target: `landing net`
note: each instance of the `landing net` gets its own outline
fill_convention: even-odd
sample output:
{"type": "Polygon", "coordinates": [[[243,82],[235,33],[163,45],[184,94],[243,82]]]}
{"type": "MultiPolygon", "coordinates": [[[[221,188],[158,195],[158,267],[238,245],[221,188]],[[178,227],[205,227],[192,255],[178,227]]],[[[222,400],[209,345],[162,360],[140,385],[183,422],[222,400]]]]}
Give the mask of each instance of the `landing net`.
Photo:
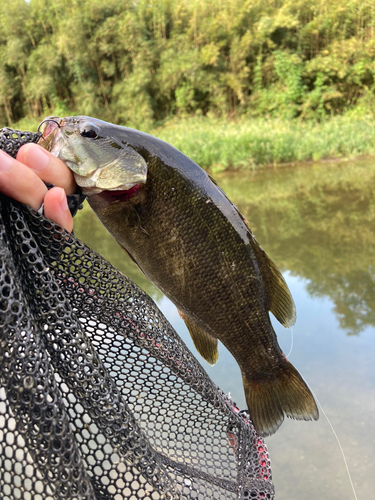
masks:
{"type": "MultiPolygon", "coordinates": [[[[179,499],[274,499],[269,458],[264,442],[255,432],[248,415],[239,413],[233,402],[214,384],[148,295],[112,266],[71,234],[30,208],[0,195],[0,496],[4,500],[68,500],[179,499]]],[[[38,141],[38,134],[2,129],[0,133],[0,148],[15,156],[21,144],[38,141]]]]}

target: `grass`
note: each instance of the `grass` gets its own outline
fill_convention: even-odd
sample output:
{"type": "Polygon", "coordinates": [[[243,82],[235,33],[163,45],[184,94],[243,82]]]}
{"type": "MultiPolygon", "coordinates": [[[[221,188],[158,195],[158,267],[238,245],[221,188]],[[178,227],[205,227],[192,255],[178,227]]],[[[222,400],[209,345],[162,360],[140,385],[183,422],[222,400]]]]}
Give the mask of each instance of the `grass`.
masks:
{"type": "Polygon", "coordinates": [[[172,122],[151,132],[182,151],[204,168],[216,172],[228,169],[247,170],[263,165],[336,159],[375,155],[375,120],[370,117],[358,118],[354,119],[349,116],[337,116],[321,123],[311,122],[302,122],[297,120],[265,119],[243,119],[236,121],[217,120],[205,118],[191,118],[172,122]]]}
{"type": "MultiPolygon", "coordinates": [[[[350,114],[331,118],[319,123],[311,121],[304,122],[297,120],[241,118],[237,120],[216,119],[203,117],[175,118],[161,126],[146,131],[164,140],[183,152],[204,168],[215,173],[226,170],[250,170],[263,165],[275,165],[293,162],[317,161],[325,159],[333,159],[354,158],[364,156],[375,156],[375,120],[371,117],[356,117],[350,114]]],[[[20,129],[36,130],[38,121],[25,118],[15,126],[20,129]]]]}

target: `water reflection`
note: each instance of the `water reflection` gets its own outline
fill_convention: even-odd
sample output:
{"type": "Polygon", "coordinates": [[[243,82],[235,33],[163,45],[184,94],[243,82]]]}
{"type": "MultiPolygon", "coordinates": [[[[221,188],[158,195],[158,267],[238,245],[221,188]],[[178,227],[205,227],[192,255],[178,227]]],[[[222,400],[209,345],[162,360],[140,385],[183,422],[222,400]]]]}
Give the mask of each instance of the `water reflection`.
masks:
{"type": "Polygon", "coordinates": [[[219,179],[219,183],[249,221],[250,226],[259,241],[280,268],[308,280],[307,290],[310,295],[316,297],[329,296],[335,304],[335,312],[341,327],[349,334],[358,334],[369,325],[375,326],[375,218],[375,162],[363,161],[354,163],[330,164],[321,164],[263,171],[248,177],[248,182],[236,175],[226,176],[219,179]]]}

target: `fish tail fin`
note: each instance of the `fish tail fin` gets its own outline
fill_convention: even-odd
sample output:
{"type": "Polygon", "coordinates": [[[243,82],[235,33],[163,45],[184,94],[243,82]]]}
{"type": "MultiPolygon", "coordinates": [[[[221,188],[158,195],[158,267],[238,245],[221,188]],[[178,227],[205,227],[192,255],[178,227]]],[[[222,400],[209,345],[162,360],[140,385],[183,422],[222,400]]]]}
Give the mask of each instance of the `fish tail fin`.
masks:
{"type": "Polygon", "coordinates": [[[268,378],[264,380],[253,381],[244,374],[242,374],[246,400],[252,421],[255,428],[259,435],[264,436],[270,435],[276,432],[284,420],[284,416],[298,420],[318,420],[319,414],[315,400],[309,389],[299,373],[291,363],[285,360],[285,367],[279,376],[275,379],[268,378]]]}

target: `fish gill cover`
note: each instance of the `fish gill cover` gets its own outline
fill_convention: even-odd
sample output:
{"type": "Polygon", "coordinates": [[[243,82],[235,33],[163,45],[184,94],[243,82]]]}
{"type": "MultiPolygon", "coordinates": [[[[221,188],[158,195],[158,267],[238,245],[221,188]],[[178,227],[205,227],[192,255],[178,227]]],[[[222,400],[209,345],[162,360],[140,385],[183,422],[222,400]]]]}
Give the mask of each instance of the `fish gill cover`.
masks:
{"type": "MultiPolygon", "coordinates": [[[[274,499],[269,458],[264,442],[256,433],[247,415],[240,414],[231,400],[213,383],[150,298],[126,277],[72,235],[30,208],[0,195],[0,493],[2,500],[26,500],[79,499],[116,500],[145,498],[158,499],[274,499]]],[[[21,144],[38,141],[38,134],[2,129],[0,133],[0,148],[15,156],[21,144]]]]}

